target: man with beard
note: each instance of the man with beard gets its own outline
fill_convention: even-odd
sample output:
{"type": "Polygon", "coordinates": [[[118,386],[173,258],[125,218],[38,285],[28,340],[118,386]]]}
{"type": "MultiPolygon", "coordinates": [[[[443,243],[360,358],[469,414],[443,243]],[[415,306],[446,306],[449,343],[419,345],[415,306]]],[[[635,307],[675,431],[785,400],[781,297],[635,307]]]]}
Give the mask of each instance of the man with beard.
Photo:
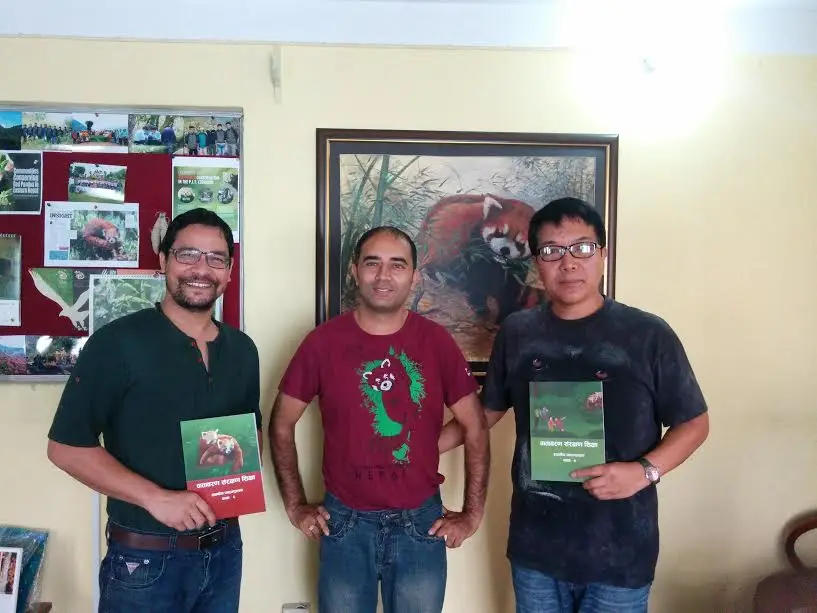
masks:
{"type": "Polygon", "coordinates": [[[158,613],[234,613],[238,611],[242,566],[242,538],[237,518],[216,521],[213,511],[197,493],[187,491],[179,422],[188,420],[253,412],[259,432],[261,427],[258,350],[246,334],[214,319],[211,310],[229,282],[233,264],[232,229],[214,213],[200,208],[182,214],[171,221],[160,249],[160,266],[166,277],[166,293],[161,303],[118,319],[97,330],[87,341],[64,389],[49,434],[48,459],[83,484],[108,497],[107,552],[99,568],[100,613],[122,613],[149,610],[158,613]]]}
{"type": "Polygon", "coordinates": [[[379,585],[386,613],[438,613],[442,610],[447,576],[446,547],[457,547],[475,532],[482,518],[489,470],[489,446],[485,416],[476,396],[478,386],[452,336],[441,326],[405,308],[418,275],[416,246],[408,235],[393,227],[377,227],[365,233],[356,244],[351,271],[359,298],[357,307],[317,327],[304,338],[281,380],[269,430],[275,471],[286,512],[292,524],[308,538],[320,541],[318,608],[321,613],[376,613],[379,585]],[[299,473],[294,434],[297,421],[314,397],[320,398],[324,437],[323,470],[326,492],[322,505],[308,503],[299,473]],[[438,442],[446,405],[463,428],[465,444],[465,492],[462,512],[447,512],[441,503],[438,442]]]}

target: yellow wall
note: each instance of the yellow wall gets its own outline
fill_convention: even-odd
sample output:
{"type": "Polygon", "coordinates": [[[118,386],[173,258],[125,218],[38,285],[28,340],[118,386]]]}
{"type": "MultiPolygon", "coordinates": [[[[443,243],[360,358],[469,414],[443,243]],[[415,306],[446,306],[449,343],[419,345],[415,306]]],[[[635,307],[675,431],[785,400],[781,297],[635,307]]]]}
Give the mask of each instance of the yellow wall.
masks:
{"type": "MultiPolygon", "coordinates": [[[[682,336],[712,408],[712,435],[700,454],[661,484],[662,551],[651,611],[663,613],[747,611],[745,602],[758,576],[779,566],[774,540],[787,518],[815,505],[817,350],[814,229],[817,225],[817,184],[811,177],[817,167],[817,59],[744,58],[719,68],[711,57],[692,71],[664,62],[648,79],[631,66],[610,62],[594,69],[570,54],[487,51],[285,47],[282,100],[276,105],[269,77],[269,47],[0,39],[3,61],[0,100],[23,102],[244,107],[246,138],[246,323],[262,354],[264,405],[271,403],[279,375],[296,343],[313,322],[314,131],[317,126],[466,130],[616,132],[621,134],[617,298],[664,315],[682,336]]],[[[2,437],[0,448],[0,520],[52,528],[44,595],[57,602],[57,613],[89,612],[96,569],[91,568],[91,494],[47,463],[44,440],[61,386],[1,385],[2,437]]],[[[513,425],[508,418],[493,431],[494,475],[484,527],[464,548],[451,552],[447,612],[499,613],[512,611],[508,570],[504,557],[513,425]]],[[[270,477],[268,514],[245,518],[246,564],[242,613],[277,611],[281,602],[313,597],[316,553],[287,522],[270,477]]],[[[318,491],[319,424],[311,410],[298,429],[298,441],[310,491],[318,491]]],[[[447,503],[458,505],[462,486],[461,454],[443,461],[447,503]]]]}

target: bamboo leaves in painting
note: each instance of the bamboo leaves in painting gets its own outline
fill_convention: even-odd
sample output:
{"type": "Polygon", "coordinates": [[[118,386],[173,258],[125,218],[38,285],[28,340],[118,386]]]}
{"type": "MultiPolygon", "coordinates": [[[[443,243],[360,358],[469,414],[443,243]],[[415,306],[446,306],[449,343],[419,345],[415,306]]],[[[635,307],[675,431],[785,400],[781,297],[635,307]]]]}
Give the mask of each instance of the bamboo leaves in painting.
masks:
{"type": "Polygon", "coordinates": [[[349,273],[354,247],[361,235],[371,228],[383,225],[392,225],[402,229],[412,236],[417,234],[429,204],[444,196],[443,184],[447,180],[433,177],[429,168],[417,165],[420,156],[366,155],[356,154],[343,160],[347,186],[341,193],[341,269],[344,276],[342,302],[345,309],[354,301],[353,289],[349,273]]]}

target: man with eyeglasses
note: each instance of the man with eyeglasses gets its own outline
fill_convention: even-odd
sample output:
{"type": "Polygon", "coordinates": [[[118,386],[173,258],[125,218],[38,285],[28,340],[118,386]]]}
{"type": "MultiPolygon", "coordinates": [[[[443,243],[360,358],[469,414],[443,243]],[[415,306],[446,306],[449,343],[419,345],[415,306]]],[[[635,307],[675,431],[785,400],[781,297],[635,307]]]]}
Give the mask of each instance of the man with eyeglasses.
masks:
{"type": "Polygon", "coordinates": [[[85,345],[65,387],[49,433],[48,457],[54,464],[85,485],[107,497],[107,552],[99,568],[100,613],[147,611],[162,613],[237,613],[242,570],[242,539],[238,519],[217,520],[210,506],[196,493],[187,490],[179,422],[186,420],[249,413],[253,414],[260,434],[261,423],[258,349],[245,333],[215,320],[212,309],[230,281],[234,244],[231,227],[214,213],[198,207],[173,219],[160,246],[159,262],[167,283],[164,300],[149,308],[121,317],[94,331],[85,345]]]}
{"type": "MultiPolygon", "coordinates": [[[[549,301],[542,306],[513,313],[500,327],[491,355],[481,396],[491,427],[513,406],[517,433],[512,469],[513,488],[507,555],[510,561],[518,613],[614,612],[646,613],[659,550],[656,486],[662,476],[684,463],[708,436],[708,408],[679,338],[662,318],[606,297],[601,290],[607,252],[603,219],[591,205],[572,197],[552,201],[533,215],[529,228],[529,246],[549,301]],[[602,391],[570,413],[581,420],[585,412],[602,411],[605,462],[568,471],[568,481],[534,479],[532,462],[537,465],[539,437],[558,436],[548,430],[531,438],[531,417],[538,418],[547,410],[558,430],[570,431],[570,420],[552,406],[530,405],[542,382],[590,383],[602,391]]],[[[462,436],[456,422],[448,422],[439,442],[443,451],[460,445],[462,436]]],[[[568,440],[560,458],[581,458],[576,442],[568,440]]]]}

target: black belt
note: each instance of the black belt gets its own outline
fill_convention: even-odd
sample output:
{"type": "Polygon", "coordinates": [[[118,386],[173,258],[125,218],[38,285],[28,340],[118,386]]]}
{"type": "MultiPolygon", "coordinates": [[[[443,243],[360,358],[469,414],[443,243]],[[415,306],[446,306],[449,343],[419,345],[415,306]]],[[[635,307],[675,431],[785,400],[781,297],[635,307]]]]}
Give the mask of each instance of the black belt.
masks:
{"type": "MultiPolygon", "coordinates": [[[[150,550],[169,550],[172,546],[172,535],[156,535],[133,532],[112,523],[108,528],[108,535],[111,540],[126,547],[150,550]]],[[[222,543],[226,536],[227,527],[238,525],[238,518],[230,518],[218,525],[198,533],[182,534],[175,535],[175,547],[182,549],[203,550],[222,543]]]]}

